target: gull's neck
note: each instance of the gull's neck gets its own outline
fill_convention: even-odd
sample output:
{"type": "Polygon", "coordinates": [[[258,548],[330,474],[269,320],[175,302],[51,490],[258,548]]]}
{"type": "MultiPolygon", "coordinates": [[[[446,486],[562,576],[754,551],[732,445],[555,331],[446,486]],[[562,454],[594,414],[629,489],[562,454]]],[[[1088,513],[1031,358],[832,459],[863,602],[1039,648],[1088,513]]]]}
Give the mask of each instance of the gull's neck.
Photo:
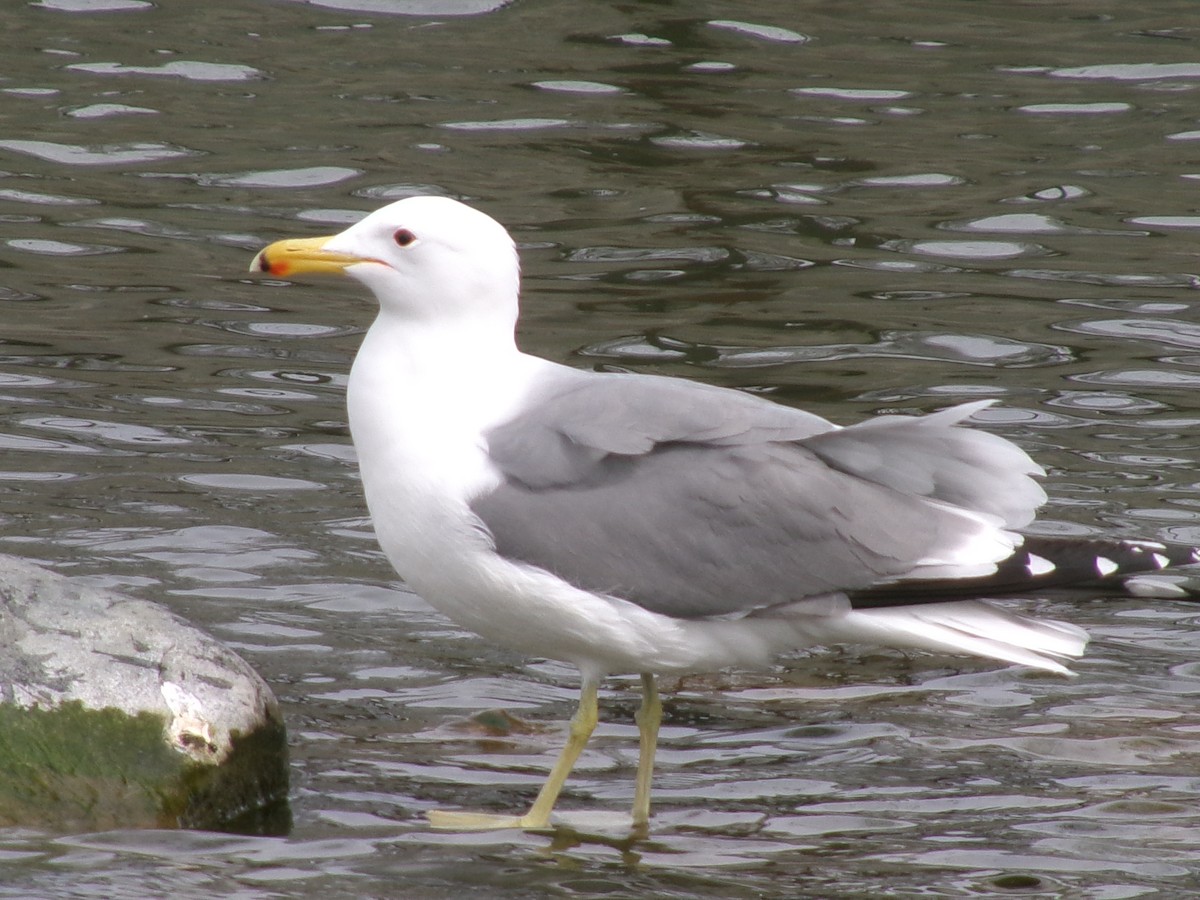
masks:
{"type": "Polygon", "coordinates": [[[369,328],[355,361],[355,369],[363,362],[369,370],[382,366],[392,375],[406,373],[406,379],[430,389],[458,371],[472,379],[490,368],[512,366],[514,358],[521,356],[515,342],[514,325],[506,316],[463,316],[448,320],[404,315],[382,309],[369,328]]]}
{"type": "Polygon", "coordinates": [[[365,337],[351,371],[347,399],[351,430],[368,492],[373,482],[397,483],[399,468],[411,474],[410,490],[449,485],[438,473],[484,471],[482,432],[509,417],[524,396],[535,371],[551,364],[519,352],[510,325],[502,320],[480,318],[449,323],[389,314],[382,310],[365,337]]]}

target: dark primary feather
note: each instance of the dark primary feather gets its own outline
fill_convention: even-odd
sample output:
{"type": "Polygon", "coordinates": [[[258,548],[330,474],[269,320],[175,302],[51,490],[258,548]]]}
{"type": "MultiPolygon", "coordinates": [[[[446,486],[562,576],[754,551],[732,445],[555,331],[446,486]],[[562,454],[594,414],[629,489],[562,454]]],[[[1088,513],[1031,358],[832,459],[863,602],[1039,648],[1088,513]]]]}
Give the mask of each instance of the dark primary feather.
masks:
{"type": "MultiPolygon", "coordinates": [[[[584,589],[616,595],[658,612],[684,618],[734,613],[839,590],[863,588],[923,572],[920,562],[958,548],[967,537],[992,528],[949,507],[956,505],[1022,525],[1045,496],[1029,476],[1038,471],[1021,451],[991,434],[955,427],[977,404],[924,417],[889,417],[841,430],[822,419],[748,395],[675,380],[643,376],[600,375],[564,370],[527,401],[526,411],[486,434],[490,456],[505,478],[501,485],[471,502],[503,556],[539,566],[584,589]]],[[[965,574],[983,575],[993,568],[986,559],[965,574]]]]}
{"type": "MultiPolygon", "coordinates": [[[[1119,581],[1133,575],[1158,572],[1170,567],[1194,565],[1200,561],[1200,549],[1167,545],[1153,541],[1107,538],[1087,538],[1028,535],[1020,548],[990,575],[947,582],[917,580],[857,591],[851,594],[852,606],[860,609],[943,601],[948,598],[977,597],[1119,581]]],[[[1194,596],[1191,590],[1180,588],[1174,596],[1194,596]]]]}

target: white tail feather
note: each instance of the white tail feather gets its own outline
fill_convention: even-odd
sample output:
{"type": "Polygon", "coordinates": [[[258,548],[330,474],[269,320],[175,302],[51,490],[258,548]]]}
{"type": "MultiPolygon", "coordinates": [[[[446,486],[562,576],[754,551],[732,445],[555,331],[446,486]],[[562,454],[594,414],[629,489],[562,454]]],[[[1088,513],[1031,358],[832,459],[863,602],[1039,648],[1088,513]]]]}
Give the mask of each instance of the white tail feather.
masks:
{"type": "Polygon", "coordinates": [[[828,623],[841,633],[839,640],[975,655],[1065,674],[1072,673],[1057,660],[1081,657],[1088,640],[1087,632],[1077,626],[1052,620],[1037,620],[1014,614],[983,601],[972,600],[911,606],[855,610],[828,623]]]}

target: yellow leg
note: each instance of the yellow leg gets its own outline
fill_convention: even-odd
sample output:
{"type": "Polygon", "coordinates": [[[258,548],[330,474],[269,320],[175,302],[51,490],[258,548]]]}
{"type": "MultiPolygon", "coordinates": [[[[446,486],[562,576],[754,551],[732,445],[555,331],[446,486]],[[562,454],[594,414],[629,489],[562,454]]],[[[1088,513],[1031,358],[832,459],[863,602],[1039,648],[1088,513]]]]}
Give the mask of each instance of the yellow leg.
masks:
{"type": "Polygon", "coordinates": [[[580,704],[570,723],[568,740],[528,813],[523,816],[507,816],[495,814],[432,810],[427,814],[431,824],[437,828],[464,830],[478,830],[512,828],[541,829],[549,827],[552,809],[570,772],[587,743],[598,721],[598,679],[586,676],[581,688],[580,704]]]}
{"type": "Polygon", "coordinates": [[[648,823],[650,814],[650,798],[657,741],[662,715],[662,706],[656,687],[654,674],[644,672],[641,676],[643,692],[643,699],[635,718],[640,736],[639,759],[632,816],[634,827],[644,826],[648,823]]]}

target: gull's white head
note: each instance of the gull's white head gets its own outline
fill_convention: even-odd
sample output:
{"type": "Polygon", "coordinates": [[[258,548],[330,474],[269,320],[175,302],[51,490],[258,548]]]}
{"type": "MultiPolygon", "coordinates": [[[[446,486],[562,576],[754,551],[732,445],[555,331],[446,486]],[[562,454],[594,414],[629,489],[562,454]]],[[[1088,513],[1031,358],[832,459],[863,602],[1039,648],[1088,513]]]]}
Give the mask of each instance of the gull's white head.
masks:
{"type": "Polygon", "coordinates": [[[485,214],[453,199],[434,196],[419,196],[399,200],[373,212],[339,234],[329,237],[279,241],[265,248],[255,257],[250,269],[285,277],[306,273],[345,273],[369,287],[378,299],[382,313],[412,320],[494,319],[498,317],[510,326],[516,321],[519,265],[514,243],[503,226],[485,214]]]}

